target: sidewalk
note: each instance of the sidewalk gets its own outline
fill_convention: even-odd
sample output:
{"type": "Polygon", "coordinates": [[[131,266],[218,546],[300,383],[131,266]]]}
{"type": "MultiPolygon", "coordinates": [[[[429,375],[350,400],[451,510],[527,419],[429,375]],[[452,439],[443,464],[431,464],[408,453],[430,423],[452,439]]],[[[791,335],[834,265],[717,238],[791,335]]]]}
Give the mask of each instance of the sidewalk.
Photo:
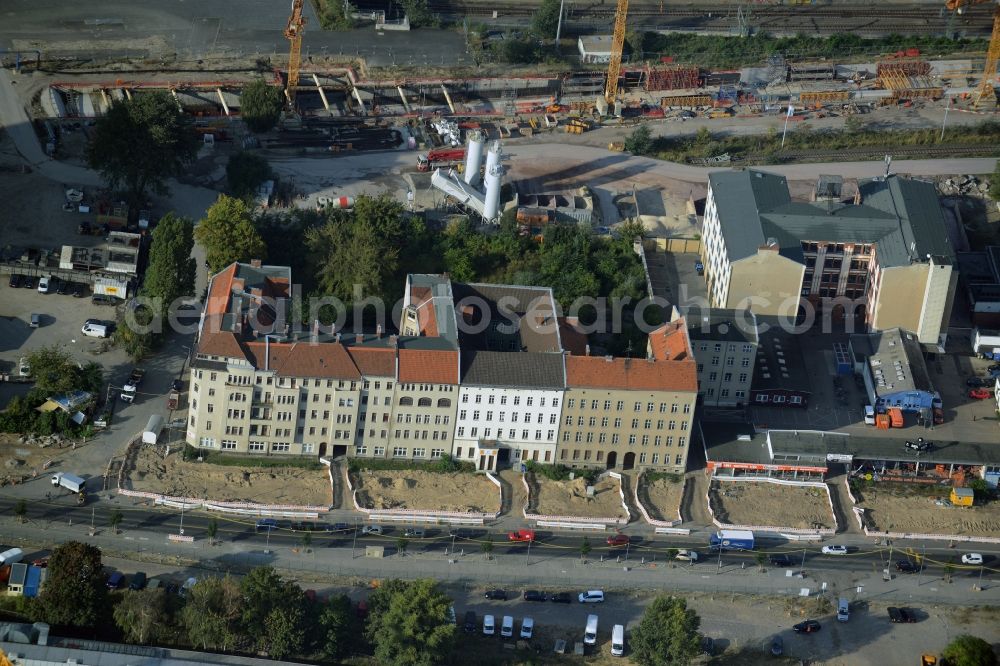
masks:
{"type": "MultiPolygon", "coordinates": [[[[242,572],[255,566],[270,565],[303,582],[339,582],[335,579],[428,578],[467,587],[499,586],[517,588],[525,585],[582,589],[601,587],[611,589],[653,589],[759,595],[798,596],[807,588],[810,595],[826,592],[850,593],[852,598],[902,603],[925,602],[964,605],[1000,605],[1000,585],[987,578],[984,592],[972,591],[979,578],[961,571],[950,584],[928,574],[899,576],[885,582],[875,563],[869,571],[822,571],[822,579],[814,578],[807,568],[805,577],[787,575],[786,571],[768,568],[762,573],[754,563],[724,559],[721,570],[712,558],[692,566],[631,558],[627,561],[591,559],[587,564],[576,558],[554,557],[543,551],[523,554],[495,554],[488,562],[480,552],[447,554],[445,548],[431,552],[381,558],[365,556],[365,547],[359,546],[354,553],[348,548],[319,548],[308,553],[286,546],[266,548],[258,542],[223,542],[210,548],[204,540],[188,544],[169,542],[163,533],[133,530],[114,537],[105,528],[90,538],[88,525],[51,523],[45,533],[56,541],[80,540],[101,548],[108,557],[176,566],[178,571],[188,568],[203,569],[206,575],[242,572]]],[[[25,548],[30,558],[32,546],[49,547],[48,540],[39,538],[39,525],[19,525],[11,517],[2,520],[5,540],[25,548]]]]}

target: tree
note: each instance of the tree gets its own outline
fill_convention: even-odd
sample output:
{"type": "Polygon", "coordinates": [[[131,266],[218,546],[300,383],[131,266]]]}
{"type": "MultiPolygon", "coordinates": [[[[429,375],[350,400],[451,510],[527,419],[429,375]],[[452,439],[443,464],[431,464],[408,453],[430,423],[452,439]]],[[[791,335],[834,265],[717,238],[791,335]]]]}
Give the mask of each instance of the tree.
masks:
{"type": "Polygon", "coordinates": [[[989,194],[993,200],[1000,201],[1000,160],[998,160],[991,177],[989,194]]]}
{"type": "Polygon", "coordinates": [[[122,189],[129,208],[130,219],[136,219],[145,202],[147,190],[151,189],[158,193],[166,193],[165,180],[180,174],[184,166],[196,157],[199,142],[188,118],[170,95],[162,92],[154,92],[135,96],[129,100],[113,101],[107,112],[96,121],[87,151],[87,159],[90,166],[99,172],[112,189],[122,189]]]}
{"type": "Polygon", "coordinates": [[[401,5],[408,20],[411,28],[430,27],[438,27],[439,21],[435,15],[431,12],[427,0],[401,0],[401,5]]]}
{"type": "Polygon", "coordinates": [[[942,661],[946,661],[951,666],[995,666],[998,662],[997,658],[990,643],[980,638],[965,633],[956,637],[942,652],[942,661]]]}
{"type": "Polygon", "coordinates": [[[166,595],[163,589],[146,589],[124,595],[115,607],[113,613],[114,620],[124,635],[126,642],[141,644],[156,640],[168,623],[168,615],[166,605],[166,595]]]}
{"type": "Polygon", "coordinates": [[[123,513],[118,509],[114,509],[110,516],[109,520],[109,524],[114,534],[118,534],[118,528],[121,523],[123,519],[123,513]]]}
{"type": "Polygon", "coordinates": [[[267,160],[256,154],[245,152],[238,152],[230,157],[226,168],[227,184],[232,195],[239,198],[246,198],[254,196],[259,186],[272,176],[272,171],[267,160]]]}
{"type": "Polygon", "coordinates": [[[687,664],[700,652],[700,638],[697,631],[700,625],[700,618],[693,610],[687,608],[686,599],[669,596],[659,596],[646,609],[638,627],[633,630],[631,644],[634,661],[642,666],[662,666],[687,664]]]}
{"type": "Polygon", "coordinates": [[[306,553],[310,552],[312,541],[312,533],[308,530],[302,533],[300,540],[301,546],[306,553]]]}
{"type": "Polygon", "coordinates": [[[19,499],[15,506],[14,512],[18,523],[24,523],[27,511],[27,502],[23,499],[19,499]]]}
{"type": "Polygon", "coordinates": [[[755,555],[755,560],[759,568],[759,571],[763,572],[765,563],[767,559],[766,555],[762,552],[756,552],[755,555]]]}
{"type": "Polygon", "coordinates": [[[213,546],[218,532],[218,523],[217,519],[213,516],[209,521],[207,525],[206,532],[209,539],[209,544],[213,546]]]}
{"type": "Polygon", "coordinates": [[[38,600],[41,617],[50,624],[93,627],[103,615],[106,602],[107,591],[102,570],[101,553],[98,548],[80,542],[70,541],[56,547],[49,558],[47,579],[39,594],[38,600]]]}
{"type": "Polygon", "coordinates": [[[561,4],[561,0],[543,0],[533,15],[532,20],[532,30],[540,37],[547,39],[555,39],[560,16],[561,4]]]}
{"type": "Polygon", "coordinates": [[[581,559],[585,561],[588,555],[592,550],[592,546],[588,537],[585,536],[580,546],[581,559]]]}
{"type": "Polygon", "coordinates": [[[397,544],[397,551],[400,556],[405,555],[406,550],[408,545],[408,540],[405,536],[401,536],[397,538],[396,546],[397,544]]]}
{"type": "Polygon", "coordinates": [[[238,643],[241,637],[240,620],[243,604],[239,583],[227,575],[225,578],[206,578],[200,581],[190,589],[184,606],[181,612],[181,622],[187,630],[188,638],[195,647],[226,650],[238,643]]]}
{"type": "Polygon", "coordinates": [[[282,579],[271,567],[258,567],[251,570],[240,584],[243,602],[241,625],[244,634],[254,642],[257,650],[267,652],[272,658],[279,659],[290,654],[301,652],[304,648],[306,635],[310,628],[305,607],[306,598],[301,589],[293,583],[282,579]]]}
{"type": "Polygon", "coordinates": [[[317,638],[318,648],[329,660],[338,660],[346,654],[354,643],[353,637],[357,631],[350,598],[345,595],[340,595],[329,598],[321,607],[317,620],[317,638]]]}
{"type": "Polygon", "coordinates": [[[167,213],[159,222],[152,235],[152,243],[149,255],[149,262],[142,288],[142,294],[150,299],[162,299],[158,314],[165,314],[167,310],[179,297],[193,295],[195,287],[196,264],[192,254],[194,243],[194,226],[190,219],[167,213]]]}
{"type": "Polygon", "coordinates": [[[482,541],[481,549],[484,555],[486,560],[491,559],[491,554],[494,549],[494,544],[491,536],[487,536],[486,540],[482,541]]]}
{"type": "Polygon", "coordinates": [[[57,345],[42,348],[28,354],[28,359],[35,382],[36,388],[50,394],[63,393],[76,389],[78,375],[78,366],[69,354],[57,345]]]}
{"type": "Polygon", "coordinates": [[[375,658],[378,663],[405,666],[441,663],[449,659],[455,642],[455,625],[449,621],[448,611],[453,601],[445,595],[433,580],[416,580],[388,596],[388,604],[384,611],[370,616],[367,632],[375,647],[375,658]]]}
{"type": "Polygon", "coordinates": [[[629,134],[624,143],[624,150],[635,155],[648,155],[652,150],[653,143],[650,128],[644,124],[639,126],[629,134]]]}
{"type": "Polygon", "coordinates": [[[124,350],[135,363],[146,356],[153,348],[157,341],[154,335],[148,328],[157,315],[152,309],[143,305],[131,311],[130,315],[134,320],[135,327],[126,319],[120,322],[114,331],[111,338],[114,344],[124,350]]]}
{"type": "Polygon", "coordinates": [[[273,128],[279,120],[282,109],[282,92],[280,88],[269,84],[262,79],[258,78],[243,87],[240,99],[240,116],[251,131],[255,133],[263,133],[273,128]]]}
{"type": "Polygon", "coordinates": [[[264,259],[266,255],[266,247],[254,225],[251,212],[244,201],[221,194],[216,202],[207,210],[205,218],[200,221],[194,232],[194,239],[205,248],[208,267],[211,272],[217,272],[235,261],[244,262],[253,259],[264,259]]]}
{"type": "Polygon", "coordinates": [[[323,28],[327,30],[351,30],[354,26],[354,21],[351,15],[353,8],[348,4],[335,0],[324,0],[321,4],[322,10],[318,12],[320,22],[323,28]]]}

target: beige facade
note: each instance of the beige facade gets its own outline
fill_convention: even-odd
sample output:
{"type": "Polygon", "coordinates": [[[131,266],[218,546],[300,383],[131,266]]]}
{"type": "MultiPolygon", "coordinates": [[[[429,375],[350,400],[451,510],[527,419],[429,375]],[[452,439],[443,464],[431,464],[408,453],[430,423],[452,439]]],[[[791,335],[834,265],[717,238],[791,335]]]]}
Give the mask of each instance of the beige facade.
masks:
{"type": "Polygon", "coordinates": [[[802,264],[783,257],[773,248],[760,248],[757,254],[732,263],[724,302],[714,304],[718,307],[737,309],[751,309],[755,314],[794,317],[800,302],[800,292],[805,268],[802,264]]]}
{"type": "Polygon", "coordinates": [[[572,467],[598,467],[612,469],[654,469],[682,473],[686,467],[695,411],[696,393],[572,388],[567,390],[560,429],[557,462],[572,467]]]}
{"type": "Polygon", "coordinates": [[[876,270],[873,291],[875,295],[870,317],[872,327],[878,331],[897,327],[915,332],[919,325],[921,309],[929,268],[929,264],[915,264],[908,266],[894,267],[876,270]]]}

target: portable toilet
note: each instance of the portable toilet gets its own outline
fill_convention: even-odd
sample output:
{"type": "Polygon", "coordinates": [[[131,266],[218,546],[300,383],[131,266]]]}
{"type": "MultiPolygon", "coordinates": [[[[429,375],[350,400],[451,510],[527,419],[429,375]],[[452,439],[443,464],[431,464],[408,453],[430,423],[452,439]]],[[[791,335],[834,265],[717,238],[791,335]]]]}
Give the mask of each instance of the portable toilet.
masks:
{"type": "Polygon", "coordinates": [[[972,489],[968,488],[952,488],[950,496],[950,500],[953,505],[971,507],[974,503],[974,493],[972,489]]]}

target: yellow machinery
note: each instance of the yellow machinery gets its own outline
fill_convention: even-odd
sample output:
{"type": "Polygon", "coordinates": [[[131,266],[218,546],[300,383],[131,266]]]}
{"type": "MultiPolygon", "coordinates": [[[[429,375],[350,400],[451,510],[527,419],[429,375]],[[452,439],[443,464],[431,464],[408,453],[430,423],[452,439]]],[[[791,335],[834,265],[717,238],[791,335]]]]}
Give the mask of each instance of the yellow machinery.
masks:
{"type": "MultiPolygon", "coordinates": [[[[979,107],[984,99],[988,99],[991,103],[996,104],[996,96],[994,84],[997,74],[998,60],[1000,60],[1000,0],[993,0],[997,2],[994,14],[993,28],[987,54],[985,67],[981,81],[974,95],[974,106],[979,107]]],[[[981,4],[991,0],[947,0],[946,5],[948,9],[961,13],[964,7],[981,4]]]]}
{"type": "Polygon", "coordinates": [[[619,77],[621,73],[621,64],[624,44],[628,4],[628,0],[617,0],[613,37],[605,90],[605,99],[609,106],[613,106],[617,98],[619,77]]]}
{"type": "Polygon", "coordinates": [[[290,106],[294,106],[294,99],[300,74],[302,33],[307,19],[302,16],[303,0],[292,0],[292,9],[284,33],[285,37],[290,41],[290,47],[288,65],[288,76],[285,93],[290,106]]]}

